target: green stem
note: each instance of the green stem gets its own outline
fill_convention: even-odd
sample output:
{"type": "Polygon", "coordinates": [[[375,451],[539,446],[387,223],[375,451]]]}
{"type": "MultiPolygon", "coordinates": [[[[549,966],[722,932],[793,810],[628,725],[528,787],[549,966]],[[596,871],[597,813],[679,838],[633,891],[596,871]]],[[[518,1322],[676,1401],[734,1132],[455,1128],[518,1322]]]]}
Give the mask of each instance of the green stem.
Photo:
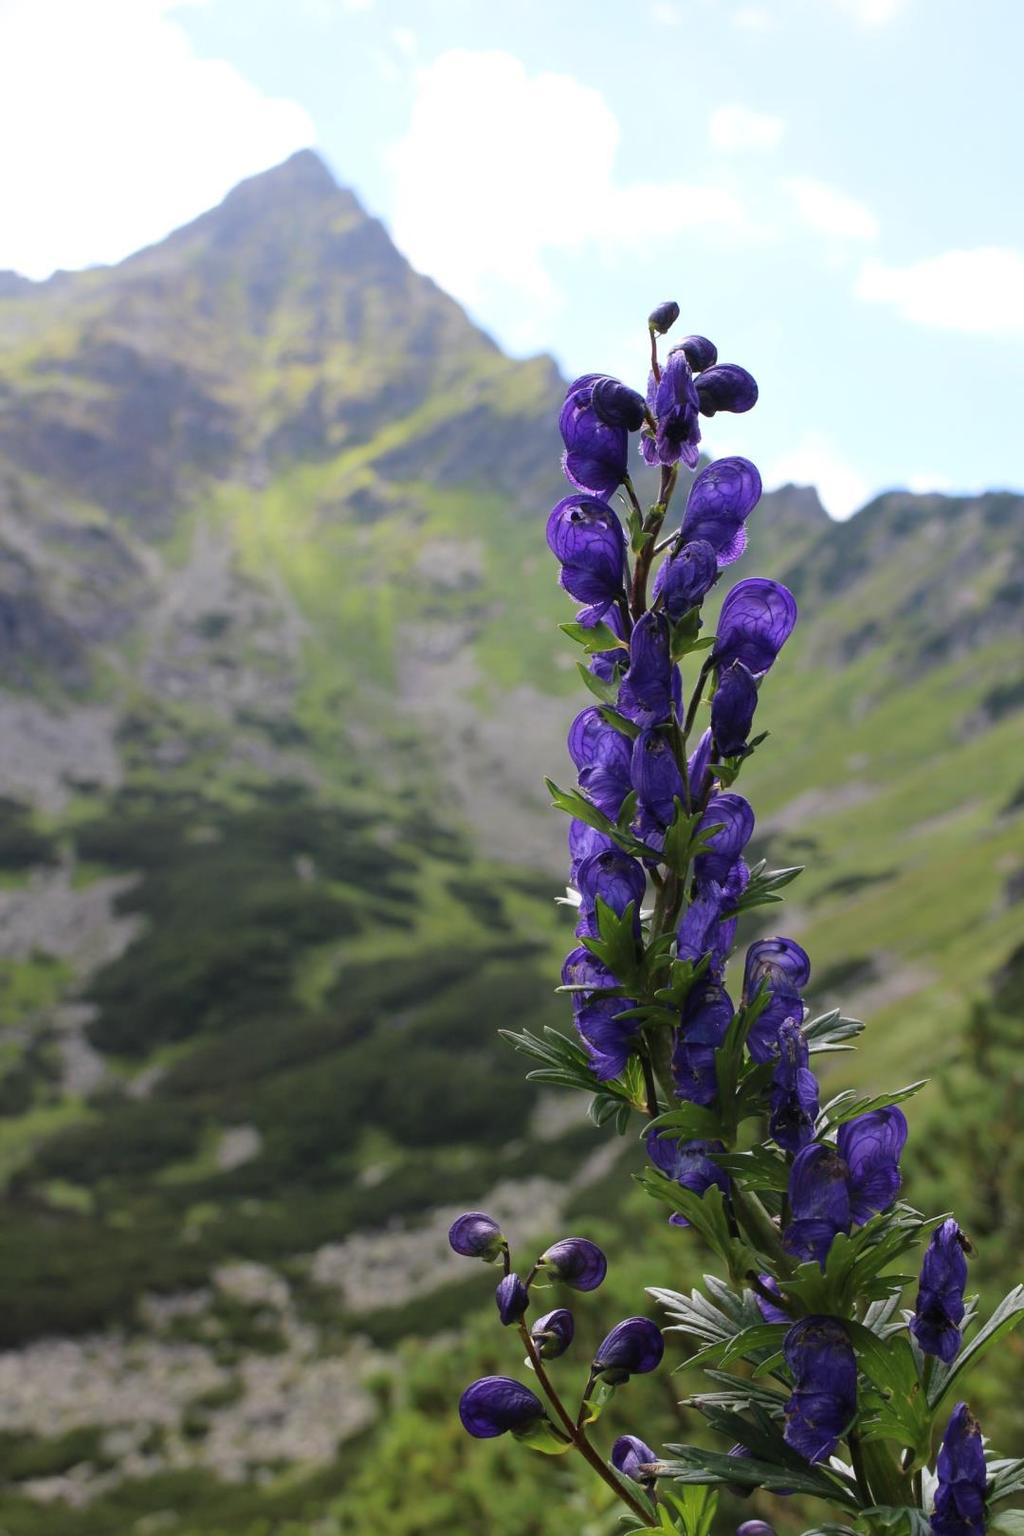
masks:
{"type": "Polygon", "coordinates": [[[571,1442],[597,1474],[634,1515],[646,1524],[650,1513],[629,1493],[590,1443],[583,1428],[576,1425],[568,1413],[548,1376],[525,1322],[520,1320],[519,1331],[538,1382],[571,1442]]]}
{"type": "Polygon", "coordinates": [[[781,1276],[786,1277],[792,1274],[795,1263],[783,1246],[780,1232],[757,1196],[733,1183],[732,1199],[737,1218],[756,1247],[770,1256],[781,1276]]]}

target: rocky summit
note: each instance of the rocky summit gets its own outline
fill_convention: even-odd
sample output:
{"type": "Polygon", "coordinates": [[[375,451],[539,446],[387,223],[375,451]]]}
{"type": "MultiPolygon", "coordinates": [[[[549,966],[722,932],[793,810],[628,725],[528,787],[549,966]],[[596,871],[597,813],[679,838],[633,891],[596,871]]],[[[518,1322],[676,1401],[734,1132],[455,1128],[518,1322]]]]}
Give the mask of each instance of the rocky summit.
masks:
{"type": "MultiPolygon", "coordinates": [[[[567,930],[551,900],[563,882],[565,825],[547,808],[542,776],[569,777],[563,734],[579,697],[572,644],[556,628],[574,614],[544,544],[544,517],[563,491],[555,421],[564,386],[550,357],[512,361],[395,248],[384,230],[307,150],[235,189],[218,208],[115,267],[55,275],[43,284],[0,273],[0,1172],[4,1193],[0,1292],[0,1526],[17,1536],[134,1532],[369,1531],[359,1513],[384,1485],[407,1488],[390,1511],[396,1536],[487,1525],[417,1524],[422,1497],[409,1446],[431,1443],[440,1481],[475,1508],[437,1383],[490,1288],[453,1269],[443,1235],[454,1211],[490,1202],[522,1234],[541,1239],[608,1204],[612,1166],[638,1152],[605,1140],[554,1092],[538,1093],[496,1030],[569,1024],[552,986],[567,930]]],[[[760,814],[757,855],[813,866],[792,889],[786,926],[815,956],[814,1000],[861,1013],[876,1032],[869,1066],[881,1081],[956,1057],[968,1007],[1015,972],[1023,876],[1019,608],[1024,588],[1024,499],[1004,490],[967,498],[885,493],[843,525],[831,523],[812,488],[785,487],[763,497],[738,574],[774,574],[794,589],[802,612],[784,676],[768,678],[758,719],[772,734],[744,772],[760,814]]],[[[645,369],[640,298],[637,372],[645,369]]]]}

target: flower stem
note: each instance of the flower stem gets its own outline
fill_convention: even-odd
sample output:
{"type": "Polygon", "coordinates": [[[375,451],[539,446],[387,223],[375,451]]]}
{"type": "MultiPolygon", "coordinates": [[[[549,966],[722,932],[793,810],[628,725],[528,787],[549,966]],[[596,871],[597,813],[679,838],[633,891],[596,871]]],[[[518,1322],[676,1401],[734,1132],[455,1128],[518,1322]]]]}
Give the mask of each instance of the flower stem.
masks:
{"type": "Polygon", "coordinates": [[[584,1429],[576,1425],[562,1403],[560,1398],[549,1378],[525,1322],[520,1320],[519,1331],[538,1382],[555,1412],[563,1428],[575,1447],[598,1475],[635,1516],[646,1524],[649,1519],[649,1512],[624,1487],[614,1472],[603,1460],[588,1440],[584,1429]]]}

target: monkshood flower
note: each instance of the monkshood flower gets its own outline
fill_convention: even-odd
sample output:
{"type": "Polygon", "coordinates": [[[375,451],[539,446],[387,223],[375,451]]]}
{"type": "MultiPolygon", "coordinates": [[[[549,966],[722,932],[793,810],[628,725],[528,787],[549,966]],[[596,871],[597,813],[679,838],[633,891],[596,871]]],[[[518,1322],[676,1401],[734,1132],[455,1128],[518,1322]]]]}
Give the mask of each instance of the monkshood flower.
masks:
{"type": "Polygon", "coordinates": [[[680,310],[678,304],[674,301],[664,301],[653,310],[648,319],[649,329],[659,335],[664,335],[674,324],[679,317],[680,310]]]}
{"type": "Polygon", "coordinates": [[[962,1340],[961,1325],[965,1311],[964,1294],[968,1273],[966,1254],[967,1240],[954,1218],[948,1218],[933,1232],[924,1256],[914,1316],[910,1324],[911,1331],[923,1353],[937,1357],[947,1365],[955,1358],[962,1340]]]}
{"type": "Polygon", "coordinates": [[[530,1433],[546,1416],[542,1403],[530,1389],[510,1377],[490,1376],[474,1382],[463,1392],[459,1406],[460,1419],[470,1435],[483,1439],[496,1437],[508,1432],[515,1434],[530,1433]]]}
{"type": "Polygon", "coordinates": [[[818,1082],[808,1066],[809,1053],[807,1043],[799,1024],[788,1018],[780,1026],[778,1040],[779,1054],[772,1081],[770,1100],[769,1134],[782,1149],[795,1154],[812,1141],[819,1108],[818,1082]]]}
{"type": "Polygon", "coordinates": [[[617,818],[623,802],[631,787],[631,765],[633,745],[630,739],[607,722],[597,707],[588,707],[577,716],[570,729],[568,739],[569,753],[578,771],[580,788],[587,798],[613,821],[617,818]]]}
{"type": "Polygon", "coordinates": [[[675,348],[669,354],[658,380],[652,371],[648,382],[647,405],[657,424],[656,435],[644,434],[641,440],[641,451],[647,464],[671,466],[681,461],[690,469],[695,468],[699,458],[700,428],[699,421],[700,401],[690,364],[682,348],[675,348]]]}
{"type": "Polygon", "coordinates": [[[515,1273],[504,1276],[496,1288],[495,1298],[500,1320],[503,1326],[508,1326],[519,1321],[523,1316],[529,1305],[529,1295],[524,1283],[515,1273]]]}
{"type": "Polygon", "coordinates": [[[689,493],[679,535],[680,543],[706,541],[715,551],[719,569],[729,565],[742,555],[747,541],[745,522],[762,495],[762,484],[759,472],[752,462],[740,456],[729,456],[712,462],[695,479],[689,493]]]}
{"type": "Polygon", "coordinates": [[[784,1433],[785,1442],[810,1462],[828,1460],[853,1420],[856,1412],[857,1364],[855,1354],[843,1325],[838,1319],[811,1315],[794,1324],[786,1335],[783,1346],[784,1358],[793,1378],[794,1388],[785,1408],[786,1423],[784,1433]]]}
{"type": "Polygon", "coordinates": [[[559,1308],[545,1314],[534,1321],[530,1329],[531,1337],[539,1355],[545,1360],[559,1358],[571,1345],[574,1335],[574,1320],[571,1312],[563,1308],[559,1308]]]}
{"type": "Polygon", "coordinates": [[[986,1530],[985,1507],[987,1476],[981,1430],[965,1402],[955,1405],[944,1434],[936,1465],[938,1481],[930,1524],[934,1536],[979,1536],[986,1530]]]}
{"type": "Polygon", "coordinates": [[[581,898],[581,915],[576,931],[580,937],[597,937],[596,901],[600,899],[620,918],[629,904],[633,903],[635,928],[639,935],[639,909],[646,887],[646,877],[642,866],[633,858],[617,848],[597,852],[582,861],[577,872],[577,885],[581,898]]]}
{"type": "Polygon", "coordinates": [[[709,771],[713,749],[713,737],[710,728],[704,731],[688,761],[687,776],[689,795],[689,808],[692,812],[702,804],[710,788],[711,782],[709,771]]]}
{"type": "Polygon", "coordinates": [[[623,1435],[616,1440],[612,1448],[611,1463],[617,1471],[643,1486],[648,1486],[656,1480],[656,1474],[651,1469],[659,1460],[654,1451],[638,1437],[631,1435],[623,1435]]]}
{"type": "Polygon", "coordinates": [[[782,584],[766,578],[751,578],[736,584],[725,597],[720,613],[713,657],[721,672],[735,661],[741,661],[754,675],[761,675],[769,670],[796,625],[797,605],[792,593],[782,584]]]}
{"type": "Polygon", "coordinates": [[[697,539],[685,544],[668,558],[658,570],[652,589],[653,598],[660,599],[663,608],[673,622],[677,622],[693,607],[701,603],[718,578],[718,562],[715,550],[707,540],[697,539]]]}
{"type": "Polygon", "coordinates": [[[708,338],[698,335],[689,335],[677,344],[677,349],[683,351],[692,370],[696,374],[711,367],[717,362],[717,348],[708,338]]]}
{"type": "Polygon", "coordinates": [[[553,508],[547,523],[547,544],[561,565],[560,584],[570,595],[602,612],[623,596],[626,551],[623,531],[616,513],[606,502],[590,495],[581,494],[566,497],[553,508]]]}
{"type": "MultiPolygon", "coordinates": [[[[575,1025],[587,1050],[591,1066],[596,1076],[603,1081],[619,1076],[625,1068],[639,1025],[636,1019],[619,1019],[619,1015],[636,1006],[635,1000],[622,997],[604,997],[596,991],[571,993],[575,1025]]],[[[562,984],[568,986],[584,986],[596,989],[615,987],[617,978],[583,946],[579,946],[567,956],[562,968],[562,984]]]]}
{"type": "Polygon", "coordinates": [[[753,833],[755,820],[753,811],[748,802],[737,793],[728,791],[711,796],[702,818],[699,830],[706,831],[714,827],[718,829],[710,834],[705,848],[694,861],[694,870],[698,882],[715,881],[724,885],[753,833]]]}
{"type": "Polygon", "coordinates": [[[646,1317],[631,1317],[620,1322],[611,1330],[597,1350],[593,1364],[594,1376],[612,1385],[621,1385],[632,1375],[649,1373],[658,1367],[664,1354],[664,1339],[658,1327],[646,1317]]]}
{"type": "Polygon", "coordinates": [[[756,709],[758,697],[757,683],[749,669],[740,661],[736,661],[720,672],[711,705],[711,730],[720,755],[727,757],[745,753],[748,749],[748,738],[756,709]]]}
{"type": "Polygon", "coordinates": [[[733,1004],[723,987],[712,982],[704,982],[691,989],[683,1009],[681,1025],[672,1059],[672,1071],[677,1097],[702,1106],[710,1106],[717,1096],[718,1089],[715,1065],[715,1053],[722,1044],[734,1016],[733,1004]]]}
{"type": "Polygon", "coordinates": [[[617,381],[600,374],[589,374],[576,379],[569,387],[559,418],[559,426],[565,448],[562,463],[565,476],[580,490],[602,497],[612,494],[627,474],[629,431],[638,429],[644,420],[645,406],[642,397],[617,381]]]}
{"type": "Polygon", "coordinates": [[[571,1288],[583,1292],[588,1292],[597,1289],[604,1280],[607,1270],[607,1261],[601,1249],[589,1239],[572,1237],[560,1239],[546,1250],[537,1261],[538,1268],[542,1267],[550,1272],[552,1276],[571,1288]]]}
{"type": "MultiPolygon", "coordinates": [[[[718,1186],[725,1195],[729,1189],[729,1178],[709,1154],[725,1152],[724,1144],[716,1140],[696,1140],[680,1142],[669,1134],[663,1134],[653,1130],[648,1133],[645,1144],[647,1154],[657,1168],[684,1188],[700,1196],[713,1184],[718,1186]]],[[[675,1213],[669,1218],[670,1224],[687,1228],[691,1223],[680,1213],[675,1213]]]]}
{"type": "Polygon", "coordinates": [[[665,614],[650,610],[640,618],[633,629],[629,645],[629,664],[619,689],[618,709],[637,725],[647,726],[663,723],[669,719],[673,706],[680,703],[680,673],[671,661],[669,620],[665,614]]]}
{"type": "MultiPolygon", "coordinates": [[[[735,898],[730,885],[721,885],[713,880],[700,885],[697,893],[684,914],[677,929],[677,957],[695,963],[708,955],[707,979],[717,982],[721,980],[735,933],[736,919],[723,919],[723,913],[734,905],[735,898]]],[[[737,875],[746,874],[746,867],[741,859],[734,868],[737,875]]]]}
{"type": "Polygon", "coordinates": [[[591,856],[601,852],[614,850],[617,846],[612,839],[605,834],[574,818],[569,825],[568,842],[571,865],[570,876],[571,883],[576,886],[579,868],[583,861],[591,856]]]}
{"type": "Polygon", "coordinates": [[[833,1239],[840,1232],[847,1233],[891,1205],[899,1192],[901,1181],[899,1159],[907,1137],[907,1121],[898,1106],[890,1106],[862,1114],[840,1126],[836,1145],[813,1143],[800,1150],[791,1166],[788,1190],[792,1219],[783,1236],[788,1251],[803,1259],[816,1259],[823,1268],[833,1239]]]}
{"type": "Polygon", "coordinates": [[[753,1002],[763,982],[767,988],[767,1002],[749,1032],[747,1043],[751,1057],[755,1062],[764,1063],[778,1056],[780,1027],[789,1019],[801,1024],[806,1012],[801,992],[810,979],[811,967],[807,952],[795,941],[781,936],[756,940],[747,950],[744,973],[743,1002],[748,1005],[753,1002]]]}
{"type": "Polygon", "coordinates": [[[630,783],[637,794],[640,808],[648,813],[663,829],[671,823],[675,814],[675,800],[685,800],[683,779],[668,736],[656,728],[648,728],[641,731],[631,745],[630,783]]]}
{"type": "Polygon", "coordinates": [[[753,377],[746,369],[734,364],[723,364],[705,368],[695,382],[701,414],[711,417],[721,410],[738,414],[747,412],[756,404],[758,397],[758,387],[753,377]]]}
{"type": "Polygon", "coordinates": [[[491,1263],[501,1255],[505,1247],[505,1240],[497,1223],[484,1212],[474,1211],[459,1216],[451,1225],[448,1236],[450,1247],[461,1256],[478,1258],[491,1263]]]}
{"type": "Polygon", "coordinates": [[[766,1522],[759,1520],[749,1520],[741,1523],[736,1529],[736,1536],[776,1536],[774,1528],[766,1522]]]}

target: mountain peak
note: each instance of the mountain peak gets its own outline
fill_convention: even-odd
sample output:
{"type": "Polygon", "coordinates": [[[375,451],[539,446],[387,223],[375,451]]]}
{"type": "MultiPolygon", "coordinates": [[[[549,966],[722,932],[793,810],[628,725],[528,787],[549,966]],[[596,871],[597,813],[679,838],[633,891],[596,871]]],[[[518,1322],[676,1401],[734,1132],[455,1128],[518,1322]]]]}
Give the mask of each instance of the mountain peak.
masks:
{"type": "Polygon", "coordinates": [[[337,192],[339,187],[326,163],[315,149],[307,147],[297,151],[283,161],[240,182],[228,195],[226,201],[235,198],[247,188],[258,188],[265,193],[281,190],[300,191],[321,195],[337,192]]]}

